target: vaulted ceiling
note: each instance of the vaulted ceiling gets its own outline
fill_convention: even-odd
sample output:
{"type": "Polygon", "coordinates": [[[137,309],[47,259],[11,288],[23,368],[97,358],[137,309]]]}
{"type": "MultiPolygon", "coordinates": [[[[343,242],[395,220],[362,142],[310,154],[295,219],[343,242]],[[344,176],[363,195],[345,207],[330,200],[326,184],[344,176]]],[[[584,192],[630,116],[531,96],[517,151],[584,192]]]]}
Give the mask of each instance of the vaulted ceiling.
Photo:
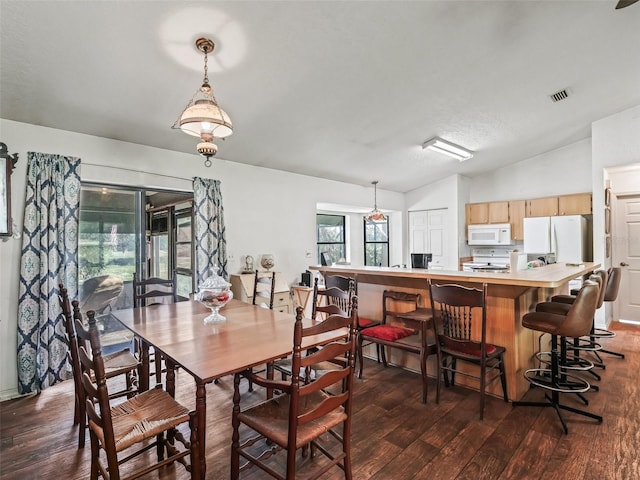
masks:
{"type": "Polygon", "coordinates": [[[234,135],[219,143],[217,158],[364,185],[378,179],[380,189],[404,192],[456,173],[471,176],[531,157],[589,137],[592,122],[640,103],[640,3],[615,11],[616,0],[582,1],[227,1],[1,1],[0,114],[2,118],[195,154],[196,139],[170,128],[203,79],[203,57],[194,47],[195,38],[207,36],[216,42],[216,50],[209,58],[210,79],[218,101],[234,121],[234,135]],[[421,148],[423,141],[436,135],[476,151],[473,158],[463,163],[421,148]],[[549,95],[567,89],[568,98],[554,103],[549,95]]]}

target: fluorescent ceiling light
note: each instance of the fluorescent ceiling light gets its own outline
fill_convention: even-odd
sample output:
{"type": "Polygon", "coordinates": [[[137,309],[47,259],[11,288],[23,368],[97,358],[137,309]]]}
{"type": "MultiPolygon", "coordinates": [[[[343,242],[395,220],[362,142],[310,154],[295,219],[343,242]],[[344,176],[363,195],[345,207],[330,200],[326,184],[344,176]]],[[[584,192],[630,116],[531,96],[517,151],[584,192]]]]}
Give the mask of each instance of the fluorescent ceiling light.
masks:
{"type": "Polygon", "coordinates": [[[422,147],[447,155],[460,161],[464,161],[473,157],[473,152],[455,144],[446,141],[438,137],[435,137],[423,143],[422,147]]]}

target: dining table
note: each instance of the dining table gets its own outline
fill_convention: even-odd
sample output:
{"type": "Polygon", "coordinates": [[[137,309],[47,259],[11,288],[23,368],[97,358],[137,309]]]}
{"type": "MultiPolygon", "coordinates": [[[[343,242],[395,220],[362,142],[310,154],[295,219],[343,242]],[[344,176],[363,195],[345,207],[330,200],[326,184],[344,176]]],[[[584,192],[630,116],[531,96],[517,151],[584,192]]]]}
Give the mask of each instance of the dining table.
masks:
{"type": "MultiPolygon", "coordinates": [[[[227,318],[223,322],[207,324],[203,321],[212,311],[194,299],[170,304],[161,304],[111,311],[112,315],[139,339],[142,346],[142,357],[139,388],[143,391],[149,388],[149,348],[162,355],[167,365],[165,389],[171,394],[175,395],[175,378],[174,367],[178,366],[195,379],[195,409],[197,416],[197,436],[199,443],[199,465],[195,467],[201,480],[205,478],[206,466],[206,385],[222,377],[279,359],[292,354],[295,315],[259,307],[233,299],[219,312],[227,318]]],[[[302,347],[306,349],[341,338],[340,333],[332,332],[305,338],[302,347]]],[[[314,321],[305,318],[303,325],[310,326],[314,321]]]]}

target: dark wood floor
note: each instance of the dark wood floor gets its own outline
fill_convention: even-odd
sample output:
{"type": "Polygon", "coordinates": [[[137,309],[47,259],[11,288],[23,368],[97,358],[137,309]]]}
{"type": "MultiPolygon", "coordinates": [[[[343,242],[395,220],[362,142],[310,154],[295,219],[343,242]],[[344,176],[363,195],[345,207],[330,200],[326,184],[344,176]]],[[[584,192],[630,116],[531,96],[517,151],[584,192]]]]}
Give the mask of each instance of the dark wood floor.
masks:
{"type": "MultiPolygon", "coordinates": [[[[434,403],[435,379],[430,385],[429,404],[421,404],[419,375],[392,367],[385,369],[371,360],[366,362],[365,379],[356,381],[352,450],[355,480],[419,479],[458,480],[540,479],[631,480],[640,478],[640,327],[618,324],[616,337],[606,342],[608,348],[626,353],[626,360],[607,357],[599,392],[588,393],[589,409],[604,416],[603,425],[570,413],[565,415],[570,431],[569,435],[563,435],[554,409],[514,407],[495,398],[488,399],[484,421],[478,420],[478,393],[458,387],[445,390],[439,406],[434,403]]],[[[70,381],[48,389],[38,396],[13,400],[0,404],[1,433],[0,474],[1,479],[73,479],[88,478],[89,444],[85,450],[76,450],[77,428],[72,425],[73,386],[70,381]]],[[[229,478],[231,392],[233,382],[230,377],[208,387],[207,478],[214,480],[229,478]]],[[[179,372],[178,400],[191,407],[194,395],[192,379],[185,372],[179,372]]],[[[181,466],[150,474],[147,478],[184,479],[189,477],[181,466]]],[[[252,469],[242,478],[257,479],[266,477],[258,469],[252,469]]],[[[541,398],[541,391],[533,390],[526,395],[531,399],[541,398]]],[[[324,477],[328,479],[342,478],[338,469],[324,477]]],[[[575,399],[567,398],[565,402],[578,404],[575,399]]]]}

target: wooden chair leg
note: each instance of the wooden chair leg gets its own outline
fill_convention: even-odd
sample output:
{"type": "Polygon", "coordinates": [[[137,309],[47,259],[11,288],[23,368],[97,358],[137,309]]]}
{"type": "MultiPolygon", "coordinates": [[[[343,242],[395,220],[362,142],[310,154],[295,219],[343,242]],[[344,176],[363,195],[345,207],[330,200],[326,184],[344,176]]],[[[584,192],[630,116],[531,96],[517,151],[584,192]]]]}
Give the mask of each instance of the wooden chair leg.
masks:
{"type": "Polygon", "coordinates": [[[388,365],[386,357],[386,349],[384,345],[381,345],[381,356],[383,365],[386,369],[388,366],[388,365]]]}
{"type": "Polygon", "coordinates": [[[421,350],[420,357],[421,370],[422,384],[422,403],[427,403],[428,386],[427,367],[426,360],[427,360],[425,352],[421,350]]]}
{"type": "Polygon", "coordinates": [[[363,372],[363,365],[364,367],[363,358],[362,345],[363,341],[361,336],[358,333],[357,340],[357,345],[356,346],[357,350],[356,354],[358,361],[359,365],[358,378],[362,380],[363,372]]]}
{"type": "Polygon", "coordinates": [[[78,400],[78,426],[79,430],[78,447],[79,449],[83,449],[85,446],[87,426],[87,419],[86,406],[83,399],[78,400]]]}
{"type": "Polygon", "coordinates": [[[506,376],[506,372],[503,355],[501,355],[500,358],[500,376],[503,392],[504,401],[508,403],[507,383],[506,376]]]}
{"type": "Polygon", "coordinates": [[[486,377],[486,365],[481,363],[480,374],[480,420],[483,420],[485,401],[486,377]]]}

